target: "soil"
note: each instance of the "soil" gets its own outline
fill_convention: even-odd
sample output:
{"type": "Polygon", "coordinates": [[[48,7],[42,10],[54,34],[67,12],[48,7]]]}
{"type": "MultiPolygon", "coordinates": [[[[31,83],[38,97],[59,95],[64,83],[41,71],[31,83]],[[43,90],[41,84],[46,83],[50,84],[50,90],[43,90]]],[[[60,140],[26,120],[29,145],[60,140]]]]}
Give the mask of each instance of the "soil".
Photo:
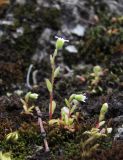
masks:
{"type": "Polygon", "coordinates": [[[95,151],[89,156],[84,159],[87,160],[123,160],[123,147],[122,136],[117,139],[114,138],[118,132],[118,128],[123,126],[121,120],[115,120],[119,117],[123,115],[123,28],[122,10],[119,9],[118,13],[112,10],[111,2],[107,4],[105,1],[94,4],[88,0],[87,2],[78,0],[76,6],[66,4],[61,1],[56,0],[53,2],[49,0],[45,2],[33,1],[30,3],[26,0],[24,5],[16,1],[11,1],[9,5],[1,5],[0,20],[12,21],[15,25],[0,25],[0,150],[4,152],[11,152],[13,160],[81,160],[79,159],[85,160],[81,157],[82,151],[81,146],[81,142],[85,140],[87,136],[83,136],[82,132],[89,130],[96,125],[102,104],[106,102],[110,105],[106,117],[107,125],[113,128],[113,132],[108,138],[99,140],[100,148],[95,151]],[[66,44],[63,50],[59,52],[56,63],[62,68],[59,76],[55,81],[54,98],[57,102],[57,106],[54,117],[60,117],[60,110],[64,105],[64,99],[69,97],[72,93],[85,93],[87,97],[86,103],[81,103],[78,111],[80,112],[79,123],[75,132],[71,132],[66,129],[55,126],[52,127],[48,126],[49,114],[48,115],[49,101],[49,95],[45,83],[45,78],[50,78],[51,70],[49,59],[49,55],[53,53],[55,41],[54,38],[55,35],[64,35],[69,39],[71,44],[66,44]],[[47,140],[51,151],[45,154],[44,144],[37,121],[37,117],[34,112],[34,116],[22,114],[23,109],[21,100],[28,91],[40,94],[35,103],[40,108],[44,125],[47,135],[47,140]],[[99,78],[99,82],[93,85],[92,83],[93,77],[92,75],[94,66],[100,65],[104,73],[99,78]],[[69,30],[81,22],[86,31],[82,37],[71,33],[69,30]],[[9,133],[18,130],[19,132],[19,140],[16,142],[6,142],[5,136],[9,133]],[[33,66],[30,77],[30,88],[26,81],[28,69],[31,64],[33,64],[33,66]],[[77,53],[70,52],[66,49],[67,45],[74,45],[77,49],[77,53]],[[68,15],[68,11],[73,12],[74,8],[78,9],[74,14],[68,15]],[[34,77],[34,73],[36,73],[35,80],[34,77]],[[84,5],[80,5],[81,1],[84,5]],[[110,11],[106,12],[110,7],[110,11]]]}

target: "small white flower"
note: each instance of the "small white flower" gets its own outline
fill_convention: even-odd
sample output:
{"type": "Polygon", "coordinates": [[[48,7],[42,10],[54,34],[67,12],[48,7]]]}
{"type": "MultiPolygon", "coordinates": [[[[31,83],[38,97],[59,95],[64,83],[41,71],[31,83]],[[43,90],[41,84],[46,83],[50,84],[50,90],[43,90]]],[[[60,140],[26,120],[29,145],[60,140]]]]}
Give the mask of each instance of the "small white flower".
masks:
{"type": "Polygon", "coordinates": [[[64,40],[66,39],[56,36],[54,37],[57,38],[56,44],[56,48],[57,50],[62,49],[63,46],[65,42],[69,42],[69,40],[64,40]]]}
{"type": "Polygon", "coordinates": [[[66,39],[56,36],[55,37],[56,39],[60,39],[64,41],[65,42],[69,42],[69,40],[64,40],[66,39]]]}
{"type": "Polygon", "coordinates": [[[82,100],[84,103],[87,98],[86,95],[82,95],[82,100]]]}
{"type": "Polygon", "coordinates": [[[65,114],[69,115],[69,111],[70,113],[69,108],[65,107],[62,108],[62,113],[66,113],[65,114]]]}

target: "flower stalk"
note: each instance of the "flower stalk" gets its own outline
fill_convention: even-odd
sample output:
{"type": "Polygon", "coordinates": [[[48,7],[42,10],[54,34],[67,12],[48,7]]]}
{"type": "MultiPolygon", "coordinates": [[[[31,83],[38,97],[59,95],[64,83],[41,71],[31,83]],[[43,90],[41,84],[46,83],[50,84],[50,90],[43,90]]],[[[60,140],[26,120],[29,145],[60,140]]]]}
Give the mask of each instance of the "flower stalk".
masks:
{"type": "Polygon", "coordinates": [[[50,99],[49,108],[49,118],[51,121],[52,117],[52,116],[56,107],[56,102],[54,100],[53,93],[54,87],[54,83],[55,79],[58,75],[60,70],[60,67],[56,67],[55,64],[56,57],[58,53],[58,50],[62,49],[63,46],[65,41],[69,42],[67,41],[69,40],[65,40],[62,38],[56,37],[57,39],[55,46],[55,49],[53,55],[50,55],[50,60],[52,72],[51,75],[51,79],[49,80],[50,79],[46,79],[46,82],[47,88],[49,92],[50,99]]]}
{"type": "Polygon", "coordinates": [[[53,109],[52,108],[53,96],[54,83],[55,75],[54,77],[55,67],[55,58],[57,54],[57,49],[55,49],[53,56],[53,61],[51,61],[52,72],[51,79],[52,91],[50,93],[50,101],[49,114],[49,118],[52,119],[52,111],[53,109]]]}

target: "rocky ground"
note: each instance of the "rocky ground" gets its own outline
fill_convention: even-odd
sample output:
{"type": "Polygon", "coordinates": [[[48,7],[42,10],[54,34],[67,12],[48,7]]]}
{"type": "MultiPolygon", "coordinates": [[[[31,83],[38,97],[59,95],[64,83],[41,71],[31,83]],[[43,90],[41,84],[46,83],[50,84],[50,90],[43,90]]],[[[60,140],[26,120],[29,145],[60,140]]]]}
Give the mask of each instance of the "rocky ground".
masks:
{"type": "Polygon", "coordinates": [[[29,1],[27,0],[12,0],[9,4],[1,6],[0,13],[0,127],[0,150],[5,151],[12,151],[13,158],[18,160],[31,159],[41,160],[46,159],[50,160],[57,159],[76,160],[80,159],[79,141],[83,138],[81,132],[92,126],[95,124],[102,104],[106,102],[109,104],[109,109],[106,117],[110,126],[113,127],[113,131],[110,142],[113,144],[111,146],[99,150],[91,156],[95,160],[106,160],[110,159],[122,160],[123,156],[122,151],[123,129],[122,125],[123,121],[123,66],[123,16],[123,4],[122,0],[117,1],[113,0],[65,0],[36,0],[29,1]],[[87,102],[81,105],[81,113],[85,119],[80,121],[80,130],[73,134],[55,128],[54,131],[46,127],[48,142],[51,149],[50,153],[44,153],[43,141],[40,137],[39,131],[35,117],[26,117],[20,114],[22,110],[22,104],[19,97],[23,97],[30,90],[39,94],[39,98],[36,103],[40,108],[43,114],[43,120],[47,122],[48,118],[48,105],[49,101],[48,92],[46,88],[44,80],[50,77],[51,70],[49,60],[49,55],[53,53],[55,41],[56,41],[55,36],[63,37],[69,40],[69,43],[66,43],[64,49],[58,54],[57,63],[61,68],[60,75],[56,82],[55,91],[54,95],[58,105],[55,117],[59,115],[60,108],[64,105],[64,98],[69,97],[72,93],[81,92],[86,93],[87,97],[87,102]],[[14,144],[5,142],[4,138],[6,134],[17,129],[19,129],[21,133],[20,141],[14,144]],[[99,82],[92,84],[94,67],[98,65],[101,67],[103,73],[99,78],[99,82]],[[30,67],[32,67],[30,78],[28,81],[27,76],[30,67]]]}

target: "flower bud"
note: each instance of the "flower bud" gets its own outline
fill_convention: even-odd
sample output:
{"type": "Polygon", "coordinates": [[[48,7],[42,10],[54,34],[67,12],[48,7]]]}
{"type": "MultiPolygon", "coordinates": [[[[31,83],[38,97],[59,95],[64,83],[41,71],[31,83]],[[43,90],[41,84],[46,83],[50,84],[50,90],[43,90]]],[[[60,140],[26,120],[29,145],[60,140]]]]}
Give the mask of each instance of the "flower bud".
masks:
{"type": "Polygon", "coordinates": [[[78,101],[85,102],[86,98],[86,96],[82,94],[78,95],[74,95],[76,96],[74,98],[78,101]]]}
{"type": "Polygon", "coordinates": [[[99,122],[103,121],[105,119],[105,115],[108,110],[108,105],[109,104],[105,103],[102,105],[102,109],[101,107],[99,118],[99,122]]]}
{"type": "Polygon", "coordinates": [[[97,67],[96,65],[93,69],[93,71],[97,77],[98,76],[102,73],[102,68],[101,67],[97,65],[97,67]]]}
{"type": "Polygon", "coordinates": [[[55,70],[54,74],[54,78],[55,78],[59,75],[60,69],[60,67],[57,67],[55,70]]]}
{"type": "Polygon", "coordinates": [[[36,100],[38,98],[38,94],[36,93],[31,93],[29,96],[29,98],[36,100]]]}
{"type": "Polygon", "coordinates": [[[69,108],[65,107],[63,107],[61,111],[63,111],[61,112],[67,115],[69,115],[69,111],[70,113],[69,108]]]}
{"type": "Polygon", "coordinates": [[[108,110],[108,104],[106,103],[105,102],[102,106],[100,113],[104,113],[105,114],[108,110]]]}

